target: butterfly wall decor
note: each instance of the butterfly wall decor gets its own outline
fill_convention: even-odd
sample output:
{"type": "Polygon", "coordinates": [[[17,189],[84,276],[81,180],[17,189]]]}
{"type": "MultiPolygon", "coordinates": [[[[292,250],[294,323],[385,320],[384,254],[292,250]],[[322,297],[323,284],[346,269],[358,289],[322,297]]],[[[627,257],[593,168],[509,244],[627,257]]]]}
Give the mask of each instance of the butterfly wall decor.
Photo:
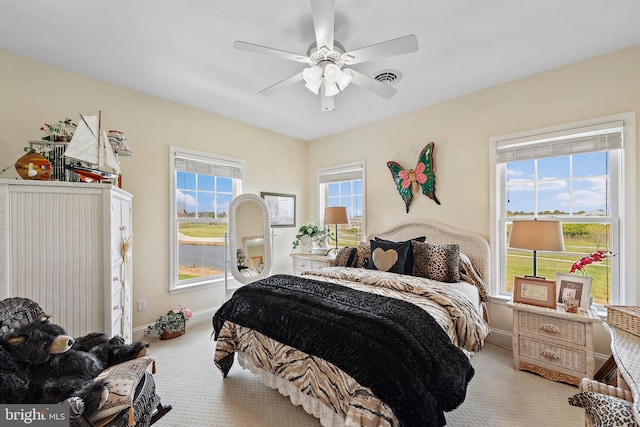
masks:
{"type": "Polygon", "coordinates": [[[409,213],[409,207],[413,199],[413,195],[420,191],[425,195],[433,200],[440,206],[440,202],[435,195],[435,182],[433,153],[434,149],[434,142],[429,142],[421,152],[415,169],[404,170],[401,165],[394,161],[387,162],[388,167],[396,184],[398,191],[406,204],[406,213],[409,213]]]}

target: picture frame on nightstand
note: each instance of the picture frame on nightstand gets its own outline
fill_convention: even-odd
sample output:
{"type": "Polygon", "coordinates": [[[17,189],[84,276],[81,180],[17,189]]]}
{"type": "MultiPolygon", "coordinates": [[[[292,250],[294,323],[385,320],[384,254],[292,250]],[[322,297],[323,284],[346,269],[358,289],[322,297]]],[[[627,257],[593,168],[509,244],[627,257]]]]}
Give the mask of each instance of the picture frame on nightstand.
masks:
{"type": "Polygon", "coordinates": [[[551,308],[556,308],[556,281],[533,277],[523,277],[515,276],[514,280],[513,301],[516,302],[551,308]]]}
{"type": "Polygon", "coordinates": [[[578,299],[580,300],[579,308],[585,310],[589,309],[590,301],[592,280],[592,276],[579,274],[563,273],[556,272],[555,277],[557,288],[556,302],[562,305],[564,297],[568,297],[578,299]]]}

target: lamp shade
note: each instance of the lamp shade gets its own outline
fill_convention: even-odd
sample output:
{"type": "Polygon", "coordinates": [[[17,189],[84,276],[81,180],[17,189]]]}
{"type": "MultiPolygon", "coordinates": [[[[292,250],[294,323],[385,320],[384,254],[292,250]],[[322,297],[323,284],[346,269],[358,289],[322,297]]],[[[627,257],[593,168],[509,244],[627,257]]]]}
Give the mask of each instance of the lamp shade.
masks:
{"type": "Polygon", "coordinates": [[[347,208],[343,206],[337,206],[335,207],[326,207],[324,213],[324,224],[348,224],[347,208]]]}
{"type": "Polygon", "coordinates": [[[518,220],[513,222],[508,246],[512,248],[526,249],[537,251],[564,251],[564,244],[561,221],[557,220],[518,220]]]}

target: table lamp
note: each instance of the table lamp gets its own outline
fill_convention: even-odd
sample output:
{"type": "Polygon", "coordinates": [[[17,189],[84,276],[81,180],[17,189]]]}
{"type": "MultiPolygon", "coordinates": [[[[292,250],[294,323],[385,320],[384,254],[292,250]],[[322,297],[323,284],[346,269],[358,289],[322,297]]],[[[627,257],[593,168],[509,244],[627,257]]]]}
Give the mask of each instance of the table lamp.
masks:
{"type": "Polygon", "coordinates": [[[513,248],[533,250],[533,275],[528,275],[524,277],[545,278],[537,275],[537,251],[541,250],[546,251],[564,251],[564,242],[561,221],[557,220],[542,220],[535,219],[531,220],[514,220],[512,224],[511,232],[508,246],[513,248]]]}
{"type": "Polygon", "coordinates": [[[338,224],[348,224],[347,208],[343,206],[337,206],[333,207],[326,207],[324,213],[324,224],[335,224],[335,237],[336,245],[335,250],[337,254],[338,247],[338,224]]]}

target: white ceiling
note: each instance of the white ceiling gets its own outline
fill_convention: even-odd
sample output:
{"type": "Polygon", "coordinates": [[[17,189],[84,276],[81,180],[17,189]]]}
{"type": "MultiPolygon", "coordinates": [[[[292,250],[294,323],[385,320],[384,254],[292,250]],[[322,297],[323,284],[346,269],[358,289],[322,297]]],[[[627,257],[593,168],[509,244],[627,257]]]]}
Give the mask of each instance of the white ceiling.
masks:
{"type": "Polygon", "coordinates": [[[403,77],[395,85],[398,93],[388,101],[352,84],[335,98],[336,111],[320,113],[319,100],[300,82],[268,97],[257,92],[302,70],[304,64],[233,49],[233,41],[241,40],[305,55],[314,38],[309,0],[3,0],[0,9],[0,48],[79,73],[304,140],[311,140],[394,116],[481,89],[640,43],[640,1],[636,0],[336,0],[335,37],[348,51],[408,34],[418,36],[419,52],[353,65],[354,69],[371,77],[387,69],[400,71],[403,77]]]}

